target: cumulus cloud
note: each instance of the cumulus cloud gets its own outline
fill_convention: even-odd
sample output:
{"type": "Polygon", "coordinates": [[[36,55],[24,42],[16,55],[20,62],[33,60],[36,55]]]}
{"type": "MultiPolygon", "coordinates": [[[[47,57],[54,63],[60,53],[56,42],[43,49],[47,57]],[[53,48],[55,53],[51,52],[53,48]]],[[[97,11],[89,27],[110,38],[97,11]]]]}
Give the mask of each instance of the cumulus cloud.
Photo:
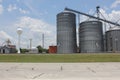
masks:
{"type": "Polygon", "coordinates": [[[28,14],[30,12],[28,11],[23,9],[16,6],[16,4],[12,5],[13,4],[10,4],[7,9],[9,12],[16,10],[17,10],[21,13],[24,14],[28,14]]]}
{"type": "MultiPolygon", "coordinates": [[[[29,0],[29,2],[26,0],[24,0],[23,3],[30,11],[31,13],[38,17],[41,16],[45,15],[43,14],[48,14],[48,12],[46,11],[42,13],[38,11],[38,9],[33,6],[33,5],[31,4],[35,2],[33,0],[29,0]]],[[[40,1],[41,0],[39,0],[39,1],[40,1]]]]}
{"type": "Polygon", "coordinates": [[[2,5],[0,5],[0,14],[4,13],[3,12],[3,10],[4,10],[2,5]]]}
{"type": "MultiPolygon", "coordinates": [[[[117,22],[120,18],[119,15],[120,17],[120,11],[114,10],[111,11],[111,13],[107,13],[104,9],[102,9],[100,10],[104,17],[108,20],[113,22],[117,22]]],[[[101,15],[101,17],[102,17],[102,16],[101,15]]]]}
{"type": "MultiPolygon", "coordinates": [[[[100,15],[100,18],[105,19],[112,22],[117,23],[119,23],[120,25],[120,16],[119,18],[120,14],[120,11],[114,10],[113,10],[109,13],[107,13],[105,9],[100,9],[100,13],[101,11],[102,15],[100,15]]],[[[82,19],[80,20],[81,22],[89,20],[95,20],[82,15],[80,18],[82,19]]],[[[107,22],[106,26],[106,30],[107,30],[111,27],[115,27],[115,25],[109,24],[107,22]]],[[[105,31],[105,26],[104,29],[105,31]]],[[[96,16],[95,14],[94,16],[96,16]]],[[[104,24],[103,25],[104,27],[104,24]]]]}
{"type": "MultiPolygon", "coordinates": [[[[55,30],[56,32],[55,26],[49,24],[39,19],[31,18],[32,17],[28,17],[24,16],[26,17],[21,17],[19,21],[18,21],[16,25],[15,23],[15,26],[19,26],[19,27],[23,28],[24,37],[23,35],[24,42],[25,40],[29,40],[31,37],[33,39],[33,43],[34,45],[33,46],[41,45],[42,43],[42,34],[46,35],[45,36],[45,47],[48,48],[48,46],[52,44],[56,44],[56,37],[55,30]]],[[[28,41],[26,41],[26,46],[28,43],[28,41]]]]}
{"type": "MultiPolygon", "coordinates": [[[[119,15],[120,17],[120,11],[114,10],[113,10],[109,13],[107,13],[105,9],[100,9],[101,15],[100,13],[100,18],[108,20],[114,22],[118,21],[120,19],[119,15]]],[[[84,21],[90,18],[87,17],[85,16],[80,17],[82,18],[82,21],[84,21]]],[[[93,15],[96,16],[96,15],[97,14],[93,15]]]]}
{"type": "Polygon", "coordinates": [[[20,13],[27,14],[30,12],[26,10],[24,10],[21,8],[19,8],[20,13]]]}
{"type": "MultiPolygon", "coordinates": [[[[113,10],[109,13],[108,13],[103,9],[100,10],[103,16],[101,16],[102,18],[110,21],[115,23],[119,23],[120,25],[120,16],[119,18],[120,14],[120,11],[113,10]],[[103,18],[104,15],[105,18],[103,18]]],[[[110,24],[106,24],[106,29],[104,26],[104,30],[107,29],[105,30],[109,30],[110,27],[115,27],[115,25],[110,24]]]]}
{"type": "Polygon", "coordinates": [[[11,4],[9,5],[7,10],[10,12],[17,9],[17,7],[14,3],[14,5],[11,4]]]}
{"type": "Polygon", "coordinates": [[[0,31],[0,45],[8,39],[13,40],[13,37],[12,37],[5,32],[4,31],[0,31]]]}
{"type": "Polygon", "coordinates": [[[111,6],[111,8],[115,8],[120,4],[120,0],[116,0],[111,6]]]}
{"type": "Polygon", "coordinates": [[[5,32],[4,31],[0,31],[0,39],[14,39],[12,37],[5,32]]]}

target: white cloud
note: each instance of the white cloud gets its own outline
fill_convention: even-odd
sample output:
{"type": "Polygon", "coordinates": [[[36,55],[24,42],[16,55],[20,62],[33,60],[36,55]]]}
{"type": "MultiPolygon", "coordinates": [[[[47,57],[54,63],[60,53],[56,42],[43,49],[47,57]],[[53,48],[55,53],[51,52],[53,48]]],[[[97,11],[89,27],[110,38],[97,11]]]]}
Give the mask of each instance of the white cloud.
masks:
{"type": "MultiPolygon", "coordinates": [[[[103,19],[105,19],[112,22],[116,23],[116,22],[120,24],[120,16],[119,18],[120,14],[120,11],[113,10],[109,13],[105,12],[107,11],[103,9],[100,9],[100,12],[103,14],[99,16],[103,19]],[[103,16],[104,16],[104,17],[103,18],[103,16]]],[[[95,20],[82,15],[81,18],[80,22],[81,21],[82,22],[88,20],[95,20]]],[[[110,24],[106,24],[106,28],[108,31],[109,27],[115,27],[115,25],[110,24]]],[[[94,16],[96,16],[95,14],[94,16]]],[[[104,25],[104,24],[103,23],[103,25],[104,25]]]]}
{"type": "Polygon", "coordinates": [[[116,0],[111,6],[111,8],[115,8],[120,4],[120,0],[116,0]]]}
{"type": "MultiPolygon", "coordinates": [[[[108,20],[114,22],[118,21],[120,19],[119,15],[120,17],[120,11],[112,10],[111,13],[107,13],[104,9],[102,9],[100,10],[104,17],[108,20]]],[[[102,17],[102,16],[101,15],[101,17],[102,17]]]]}
{"type": "Polygon", "coordinates": [[[2,5],[0,5],[0,14],[4,13],[3,12],[3,10],[4,10],[2,5]]]}
{"type": "MultiPolygon", "coordinates": [[[[31,13],[38,17],[45,15],[43,14],[48,14],[48,12],[46,11],[42,13],[38,11],[38,9],[33,6],[33,5],[31,4],[35,2],[33,0],[29,0],[29,2],[26,0],[24,0],[23,3],[30,11],[31,13]]],[[[41,0],[39,0],[39,1],[40,1],[41,0]]]]}
{"type": "Polygon", "coordinates": [[[7,10],[10,12],[16,10],[17,10],[21,13],[24,14],[28,14],[30,12],[21,8],[18,8],[15,3],[14,5],[10,4],[10,5],[9,5],[7,10]]]}
{"type": "Polygon", "coordinates": [[[25,14],[29,14],[29,11],[25,10],[24,10],[21,8],[19,8],[20,13],[25,14]]]}
{"type": "MultiPolygon", "coordinates": [[[[120,11],[118,11],[112,10],[111,13],[107,13],[104,9],[102,9],[100,10],[102,14],[106,19],[107,20],[108,20],[115,23],[120,23],[120,16],[119,18],[120,14],[120,11]]],[[[110,24],[106,24],[106,28],[108,31],[110,27],[115,27],[115,25],[110,24]]],[[[101,17],[104,19],[102,16],[101,17]]]]}
{"type": "Polygon", "coordinates": [[[7,10],[10,12],[17,9],[17,7],[14,3],[14,5],[11,4],[9,5],[7,10]]]}
{"type": "Polygon", "coordinates": [[[109,14],[111,21],[115,22],[119,19],[120,19],[119,15],[120,17],[120,11],[116,11],[114,10],[109,14]]]}
{"type": "Polygon", "coordinates": [[[26,45],[29,45],[29,42],[28,42],[31,37],[33,40],[33,45],[34,47],[38,45],[41,45],[42,43],[42,35],[44,32],[45,38],[45,46],[47,49],[49,45],[54,44],[55,46],[56,42],[56,36],[55,32],[56,34],[55,30],[56,32],[55,26],[49,24],[39,19],[37,19],[29,17],[21,17],[19,21],[18,21],[16,25],[15,23],[15,26],[23,28],[23,41],[21,41],[26,43],[26,45]]]}
{"type": "Polygon", "coordinates": [[[7,38],[11,39],[13,38],[6,33],[7,32],[1,31],[0,32],[0,39],[9,39],[7,38]]]}
{"type": "Polygon", "coordinates": [[[0,45],[2,45],[2,43],[6,41],[8,39],[13,40],[13,38],[5,32],[4,31],[0,31],[0,45]]]}

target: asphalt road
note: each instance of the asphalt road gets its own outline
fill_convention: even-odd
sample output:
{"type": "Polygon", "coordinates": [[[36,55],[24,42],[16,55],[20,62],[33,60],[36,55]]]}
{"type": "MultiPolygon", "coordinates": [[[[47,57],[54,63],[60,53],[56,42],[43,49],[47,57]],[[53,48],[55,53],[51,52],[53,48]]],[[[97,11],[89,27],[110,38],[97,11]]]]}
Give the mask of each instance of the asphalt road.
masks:
{"type": "Polygon", "coordinates": [[[120,80],[120,62],[116,63],[0,63],[0,80],[120,80]]]}

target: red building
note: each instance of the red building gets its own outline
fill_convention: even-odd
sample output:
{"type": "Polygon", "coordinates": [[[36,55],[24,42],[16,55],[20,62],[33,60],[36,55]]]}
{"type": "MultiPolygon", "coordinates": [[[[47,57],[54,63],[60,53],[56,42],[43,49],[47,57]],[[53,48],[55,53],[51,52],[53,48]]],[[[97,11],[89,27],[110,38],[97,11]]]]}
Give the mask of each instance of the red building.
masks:
{"type": "Polygon", "coordinates": [[[49,46],[49,52],[50,54],[57,53],[57,46],[49,46]]]}

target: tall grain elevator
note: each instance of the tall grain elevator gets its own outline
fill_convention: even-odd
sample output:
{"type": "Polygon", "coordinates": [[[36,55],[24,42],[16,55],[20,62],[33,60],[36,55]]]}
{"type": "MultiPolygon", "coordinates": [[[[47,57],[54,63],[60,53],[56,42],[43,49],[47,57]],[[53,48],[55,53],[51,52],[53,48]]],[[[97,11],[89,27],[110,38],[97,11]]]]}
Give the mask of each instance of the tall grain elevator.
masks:
{"type": "Polygon", "coordinates": [[[63,12],[62,12],[58,14],[57,15],[57,53],[76,53],[77,49],[76,51],[77,48],[76,37],[76,15],[74,13],[66,11],[65,11],[63,12]]]}
{"type": "Polygon", "coordinates": [[[103,52],[104,47],[103,46],[103,35],[102,22],[98,21],[87,21],[80,23],[79,32],[79,48],[81,53],[98,53],[103,52]]]}

